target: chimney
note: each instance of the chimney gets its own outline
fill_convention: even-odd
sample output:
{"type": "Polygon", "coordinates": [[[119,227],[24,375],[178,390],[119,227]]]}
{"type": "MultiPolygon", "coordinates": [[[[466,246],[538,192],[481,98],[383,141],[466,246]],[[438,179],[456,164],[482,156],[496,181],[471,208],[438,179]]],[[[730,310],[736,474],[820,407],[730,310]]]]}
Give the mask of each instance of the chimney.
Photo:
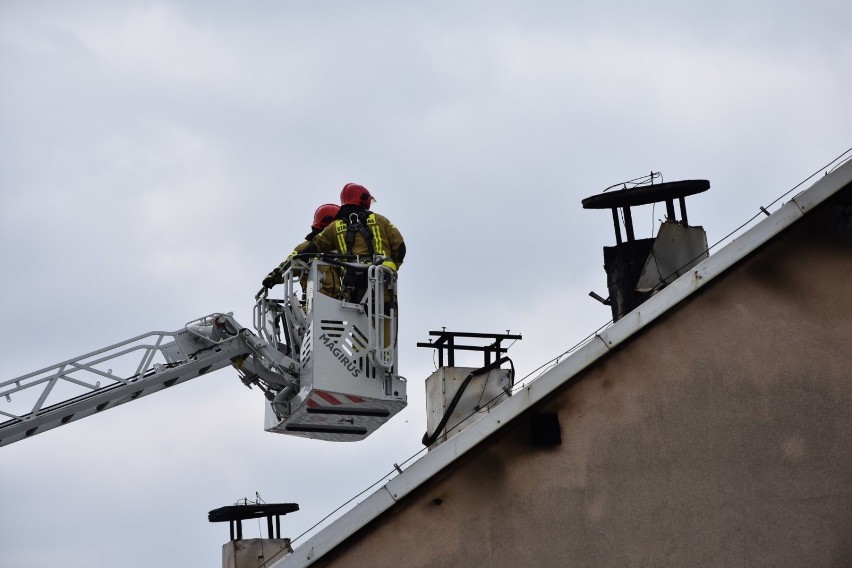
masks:
{"type": "Polygon", "coordinates": [[[689,226],[684,197],[709,190],[709,180],[688,180],[653,184],[653,180],[658,174],[652,173],[650,177],[652,184],[597,194],[582,200],[583,209],[611,209],[617,245],[604,248],[604,267],[607,274],[609,297],[605,299],[590,291],[592,297],[611,307],[614,322],[619,319],[708,256],[706,234],[702,226],[689,226]],[[656,238],[635,239],[631,207],[662,202],[666,203],[666,217],[660,228],[656,238]],[[676,217],[674,200],[679,201],[680,221],[676,217]],[[622,239],[620,216],[626,233],[622,239]]]}
{"type": "Polygon", "coordinates": [[[223,568],[266,568],[293,551],[290,539],[281,537],[280,516],[299,510],[299,505],[294,503],[269,504],[263,503],[246,503],[246,504],[221,507],[208,513],[208,521],[213,522],[230,522],[230,541],[223,546],[223,568]],[[266,516],[268,538],[243,539],[242,521],[266,516]]]}
{"type": "Polygon", "coordinates": [[[437,340],[417,344],[418,347],[435,348],[438,354],[438,369],[426,379],[427,432],[423,436],[422,443],[431,449],[463,430],[511,395],[514,378],[514,368],[509,358],[505,355],[508,349],[501,344],[505,340],[522,340],[522,335],[504,334],[453,332],[444,330],[428,332],[437,340]],[[457,350],[483,352],[484,362],[483,367],[456,367],[455,355],[457,350]],[[470,345],[472,340],[486,345],[470,345]],[[508,362],[510,369],[500,368],[508,362]]]}

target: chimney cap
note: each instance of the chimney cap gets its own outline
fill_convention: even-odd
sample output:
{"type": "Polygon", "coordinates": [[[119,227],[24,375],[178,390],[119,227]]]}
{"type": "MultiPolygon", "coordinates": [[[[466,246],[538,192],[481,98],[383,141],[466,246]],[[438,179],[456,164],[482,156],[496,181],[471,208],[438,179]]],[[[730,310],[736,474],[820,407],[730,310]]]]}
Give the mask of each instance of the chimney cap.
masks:
{"type": "Polygon", "coordinates": [[[684,180],[637,187],[599,194],[583,199],[582,203],[583,209],[604,209],[635,206],[671,200],[707,191],[710,187],[709,180],[684,180]]]}

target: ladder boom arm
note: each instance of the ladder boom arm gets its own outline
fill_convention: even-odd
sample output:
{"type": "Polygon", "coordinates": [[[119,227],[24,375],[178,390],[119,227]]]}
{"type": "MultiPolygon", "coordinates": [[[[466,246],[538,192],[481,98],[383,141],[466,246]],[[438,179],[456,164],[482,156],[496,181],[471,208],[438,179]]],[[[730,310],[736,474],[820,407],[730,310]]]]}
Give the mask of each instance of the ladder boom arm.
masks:
{"type": "Polygon", "coordinates": [[[294,375],[297,364],[242,327],[229,314],[213,314],[191,322],[177,332],[151,332],[10,380],[0,382],[0,447],[184,382],[233,364],[240,370],[246,384],[266,385],[275,390],[298,382],[294,375]]]}

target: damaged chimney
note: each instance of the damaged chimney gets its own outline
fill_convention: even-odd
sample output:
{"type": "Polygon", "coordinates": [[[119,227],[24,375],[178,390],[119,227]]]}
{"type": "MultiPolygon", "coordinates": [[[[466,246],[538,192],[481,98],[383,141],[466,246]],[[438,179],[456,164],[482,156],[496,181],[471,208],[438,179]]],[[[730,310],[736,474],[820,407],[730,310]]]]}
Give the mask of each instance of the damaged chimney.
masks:
{"type": "MultiPolygon", "coordinates": [[[[685,180],[636,187],[598,194],[582,200],[583,209],[611,209],[615,231],[616,246],[604,247],[604,267],[607,273],[609,297],[604,299],[591,291],[591,296],[611,307],[614,322],[618,320],[675,279],[708,256],[706,233],[701,226],[689,226],[684,197],[709,190],[709,180],[685,180]],[[656,238],[635,239],[631,207],[665,201],[666,207],[666,219],[662,224],[656,238]],[[676,218],[674,200],[679,200],[680,220],[676,218]],[[622,238],[619,212],[623,221],[626,235],[622,238]]],[[[651,174],[651,183],[657,174],[651,174]]]]}

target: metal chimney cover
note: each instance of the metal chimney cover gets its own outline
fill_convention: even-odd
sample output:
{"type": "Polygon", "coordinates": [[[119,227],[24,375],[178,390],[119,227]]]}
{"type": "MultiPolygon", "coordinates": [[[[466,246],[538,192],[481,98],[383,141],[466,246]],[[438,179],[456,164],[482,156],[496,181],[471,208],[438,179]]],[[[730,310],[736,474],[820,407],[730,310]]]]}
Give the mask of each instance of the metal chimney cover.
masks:
{"type": "Polygon", "coordinates": [[[603,209],[635,206],[671,200],[707,191],[710,187],[710,182],[706,180],[682,180],[603,193],[588,197],[582,200],[582,206],[586,209],[603,209]]]}

